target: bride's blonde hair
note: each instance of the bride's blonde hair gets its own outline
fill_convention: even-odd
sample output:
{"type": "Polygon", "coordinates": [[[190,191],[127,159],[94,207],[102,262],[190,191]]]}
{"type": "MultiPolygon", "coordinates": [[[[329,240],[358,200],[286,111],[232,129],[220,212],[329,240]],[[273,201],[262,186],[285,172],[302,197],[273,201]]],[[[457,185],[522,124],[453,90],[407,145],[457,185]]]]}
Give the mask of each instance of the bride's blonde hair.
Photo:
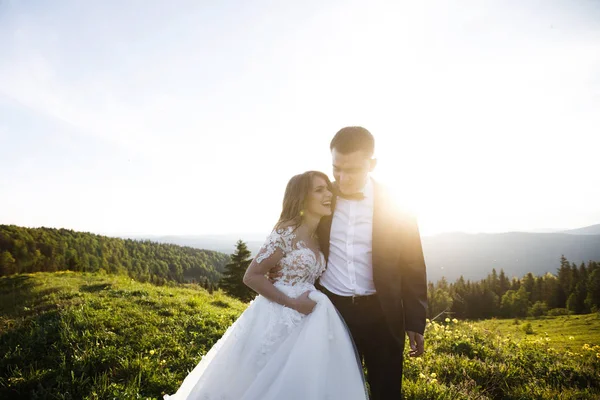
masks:
{"type": "Polygon", "coordinates": [[[312,184],[315,177],[320,177],[324,179],[331,191],[331,183],[327,175],[319,171],[309,171],[293,176],[289,181],[286,188],[284,196],[281,215],[275,227],[277,229],[284,227],[293,226],[295,230],[302,222],[302,218],[304,211],[306,197],[312,188],[312,184]]]}

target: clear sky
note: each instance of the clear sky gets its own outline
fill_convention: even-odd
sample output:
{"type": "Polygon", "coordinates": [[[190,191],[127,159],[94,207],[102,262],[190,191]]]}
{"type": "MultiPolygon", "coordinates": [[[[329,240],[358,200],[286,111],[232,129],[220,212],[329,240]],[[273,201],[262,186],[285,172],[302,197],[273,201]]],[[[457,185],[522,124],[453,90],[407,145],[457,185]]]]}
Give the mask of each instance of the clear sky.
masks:
{"type": "Polygon", "coordinates": [[[22,1],[0,0],[0,224],[59,227],[110,234],[200,234],[268,231],[277,220],[285,184],[291,176],[311,168],[331,173],[329,141],[338,129],[347,125],[364,125],[375,135],[378,164],[375,176],[418,213],[423,234],[451,231],[484,232],[576,227],[600,223],[600,0],[332,1],[22,1]]]}

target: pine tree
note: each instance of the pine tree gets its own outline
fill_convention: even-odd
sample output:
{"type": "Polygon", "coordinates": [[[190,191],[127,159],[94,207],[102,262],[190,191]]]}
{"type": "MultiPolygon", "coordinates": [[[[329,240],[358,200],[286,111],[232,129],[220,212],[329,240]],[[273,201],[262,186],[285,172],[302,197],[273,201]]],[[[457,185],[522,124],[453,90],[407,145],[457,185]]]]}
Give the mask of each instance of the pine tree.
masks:
{"type": "Polygon", "coordinates": [[[586,306],[586,298],[587,294],[585,290],[585,284],[581,282],[577,284],[577,285],[573,291],[570,295],[567,302],[567,308],[577,314],[581,314],[589,311],[586,306]]]}
{"type": "Polygon", "coordinates": [[[524,287],[525,291],[527,294],[529,299],[530,299],[535,285],[535,279],[532,273],[530,272],[525,275],[525,276],[522,280],[522,287],[524,287]]]}
{"type": "Polygon", "coordinates": [[[559,268],[557,276],[560,286],[560,290],[557,291],[557,298],[556,302],[559,308],[566,308],[566,303],[571,291],[572,279],[572,273],[569,262],[563,255],[561,258],[561,264],[559,268]]]}
{"type": "Polygon", "coordinates": [[[246,245],[242,240],[238,240],[235,253],[231,255],[231,262],[225,266],[224,276],[219,283],[220,287],[228,294],[241,300],[246,302],[251,300],[256,296],[255,292],[246,286],[243,282],[243,278],[246,271],[251,262],[251,254],[246,245]]]}
{"type": "Polygon", "coordinates": [[[544,281],[544,277],[542,276],[538,276],[534,278],[534,285],[532,291],[530,295],[530,300],[533,304],[534,303],[543,301],[544,281]]]}
{"type": "Polygon", "coordinates": [[[503,296],[510,287],[510,281],[507,277],[503,269],[501,269],[498,280],[499,280],[499,292],[497,293],[500,297],[503,296]]]}
{"type": "Polygon", "coordinates": [[[580,282],[586,282],[591,271],[589,271],[584,262],[582,262],[579,268],[578,275],[579,273],[579,278],[580,282]]]}
{"type": "Polygon", "coordinates": [[[549,309],[558,308],[560,303],[560,298],[564,295],[558,279],[554,274],[547,272],[543,279],[543,283],[542,300],[547,304],[549,309]]]}
{"type": "MultiPolygon", "coordinates": [[[[594,268],[590,275],[587,286],[586,306],[592,311],[596,311],[600,310],[600,268],[594,268]]],[[[589,263],[592,265],[590,267],[595,264],[589,263]]]]}

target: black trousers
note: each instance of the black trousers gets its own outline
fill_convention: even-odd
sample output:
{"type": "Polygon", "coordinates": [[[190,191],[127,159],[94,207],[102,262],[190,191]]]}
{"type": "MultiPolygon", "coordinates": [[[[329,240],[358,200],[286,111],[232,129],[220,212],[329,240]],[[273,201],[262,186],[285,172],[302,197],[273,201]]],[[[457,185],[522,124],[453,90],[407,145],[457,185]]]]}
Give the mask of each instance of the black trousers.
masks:
{"type": "Polygon", "coordinates": [[[366,368],[366,378],[369,385],[372,400],[401,400],[402,375],[404,340],[399,342],[392,335],[380,305],[377,295],[357,297],[356,298],[335,295],[318,284],[318,289],[327,295],[338,310],[347,324],[356,346],[360,357],[366,368]]]}

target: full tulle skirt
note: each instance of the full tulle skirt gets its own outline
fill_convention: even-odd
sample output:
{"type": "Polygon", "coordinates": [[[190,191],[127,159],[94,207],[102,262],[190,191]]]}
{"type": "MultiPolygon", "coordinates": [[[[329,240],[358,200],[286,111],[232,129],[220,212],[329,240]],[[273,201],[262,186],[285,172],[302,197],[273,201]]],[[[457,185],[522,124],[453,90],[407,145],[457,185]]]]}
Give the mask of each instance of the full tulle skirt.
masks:
{"type": "Polygon", "coordinates": [[[296,297],[307,290],[312,290],[309,297],[317,303],[312,313],[307,316],[258,296],[187,376],[176,394],[164,398],[174,400],[192,399],[203,400],[367,400],[363,373],[349,332],[336,309],[327,297],[309,284],[290,286],[275,284],[290,297],[296,297]]]}

